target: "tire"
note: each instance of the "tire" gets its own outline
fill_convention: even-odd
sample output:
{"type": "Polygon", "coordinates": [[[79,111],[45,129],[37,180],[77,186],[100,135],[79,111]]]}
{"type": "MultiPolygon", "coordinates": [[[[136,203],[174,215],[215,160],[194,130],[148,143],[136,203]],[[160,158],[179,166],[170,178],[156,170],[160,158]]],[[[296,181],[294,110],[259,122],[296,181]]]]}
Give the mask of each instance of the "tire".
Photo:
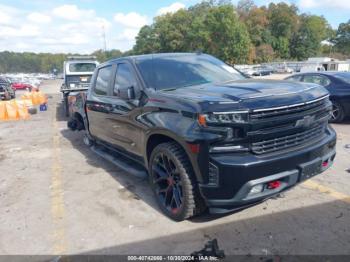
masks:
{"type": "Polygon", "coordinates": [[[345,117],[345,114],[344,109],[341,104],[335,101],[332,101],[333,105],[332,109],[330,122],[333,123],[338,123],[343,121],[345,117]]]}
{"type": "Polygon", "coordinates": [[[66,117],[69,117],[69,105],[68,98],[68,94],[64,94],[64,99],[63,97],[64,101],[64,113],[66,117]]]}
{"type": "Polygon", "coordinates": [[[182,221],[191,217],[199,214],[204,211],[205,207],[204,202],[200,195],[194,176],[191,165],[185,152],[177,143],[173,142],[161,143],[152,151],[149,163],[149,182],[159,205],[164,214],[175,221],[182,221]]]}

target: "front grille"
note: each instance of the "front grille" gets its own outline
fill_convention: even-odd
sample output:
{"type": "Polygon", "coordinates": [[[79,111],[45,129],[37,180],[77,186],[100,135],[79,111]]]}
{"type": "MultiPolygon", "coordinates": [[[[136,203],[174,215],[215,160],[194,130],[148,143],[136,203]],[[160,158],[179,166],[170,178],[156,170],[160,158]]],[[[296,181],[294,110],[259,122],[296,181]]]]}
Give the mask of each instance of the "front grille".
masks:
{"type": "Polygon", "coordinates": [[[322,138],[325,131],[326,124],[322,123],[311,128],[305,131],[296,133],[291,135],[285,136],[263,141],[252,143],[251,148],[253,153],[258,154],[265,154],[284,150],[303,145],[304,146],[308,144],[314,143],[322,138]]]}
{"type": "Polygon", "coordinates": [[[282,117],[286,115],[290,116],[291,115],[295,115],[301,113],[305,114],[308,111],[315,111],[322,110],[327,102],[328,100],[328,96],[316,100],[305,103],[277,108],[265,109],[257,110],[253,111],[250,115],[250,119],[253,121],[257,120],[261,120],[270,119],[278,117],[282,117]]]}

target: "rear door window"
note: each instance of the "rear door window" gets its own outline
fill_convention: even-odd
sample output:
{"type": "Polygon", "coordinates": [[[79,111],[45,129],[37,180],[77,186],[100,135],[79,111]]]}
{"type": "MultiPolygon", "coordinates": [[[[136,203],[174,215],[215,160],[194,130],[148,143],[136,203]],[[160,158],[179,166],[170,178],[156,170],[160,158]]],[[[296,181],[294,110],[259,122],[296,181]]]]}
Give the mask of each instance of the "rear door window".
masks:
{"type": "Polygon", "coordinates": [[[107,67],[100,68],[98,71],[95,88],[95,94],[105,96],[108,94],[108,89],[109,83],[112,73],[112,66],[105,66],[107,67]]]}

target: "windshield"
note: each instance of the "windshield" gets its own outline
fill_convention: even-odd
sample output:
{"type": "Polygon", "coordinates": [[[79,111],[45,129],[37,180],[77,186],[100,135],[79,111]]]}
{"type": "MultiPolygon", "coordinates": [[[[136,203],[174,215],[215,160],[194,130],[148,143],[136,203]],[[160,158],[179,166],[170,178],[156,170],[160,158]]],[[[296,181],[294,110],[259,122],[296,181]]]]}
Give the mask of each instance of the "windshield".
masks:
{"type": "Polygon", "coordinates": [[[148,87],[158,90],[171,89],[209,83],[223,83],[236,80],[245,79],[246,77],[230,66],[219,60],[209,55],[191,55],[186,54],[182,55],[172,55],[161,57],[154,57],[153,59],[141,57],[136,59],[136,64],[148,87]]]}
{"type": "Polygon", "coordinates": [[[345,72],[343,73],[339,73],[335,74],[335,78],[336,77],[341,80],[349,84],[350,84],[350,72],[345,72]]]}
{"type": "Polygon", "coordinates": [[[96,64],[94,63],[73,63],[69,65],[69,71],[72,72],[93,72],[95,70],[96,66],[96,64]]]}

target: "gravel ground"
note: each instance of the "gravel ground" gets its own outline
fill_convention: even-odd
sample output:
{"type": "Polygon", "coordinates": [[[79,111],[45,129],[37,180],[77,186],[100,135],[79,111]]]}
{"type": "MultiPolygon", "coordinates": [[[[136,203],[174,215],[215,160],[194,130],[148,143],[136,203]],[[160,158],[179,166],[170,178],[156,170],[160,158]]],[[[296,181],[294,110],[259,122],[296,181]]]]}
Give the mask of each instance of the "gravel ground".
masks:
{"type": "Polygon", "coordinates": [[[81,133],[75,133],[67,130],[59,92],[60,81],[45,81],[41,89],[49,95],[49,107],[47,112],[39,112],[28,121],[8,122],[0,122],[0,255],[21,254],[25,255],[78,254],[187,254],[202,249],[207,240],[216,238],[226,254],[255,255],[265,256],[278,254],[315,255],[350,254],[350,170],[350,148],[345,148],[350,142],[350,122],[333,126],[338,133],[337,156],[334,166],[325,173],[310,180],[289,191],[281,198],[273,199],[236,213],[218,217],[207,215],[191,220],[178,223],[171,221],[161,214],[153,198],[147,182],[124,172],[97,156],[83,145],[81,133]]]}

